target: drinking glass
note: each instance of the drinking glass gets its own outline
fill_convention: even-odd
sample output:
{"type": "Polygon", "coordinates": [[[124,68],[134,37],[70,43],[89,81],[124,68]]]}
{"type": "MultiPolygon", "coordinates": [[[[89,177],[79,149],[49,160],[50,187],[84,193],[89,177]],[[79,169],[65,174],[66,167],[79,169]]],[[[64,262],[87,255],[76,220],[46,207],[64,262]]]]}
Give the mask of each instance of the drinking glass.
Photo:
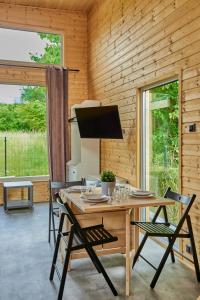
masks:
{"type": "Polygon", "coordinates": [[[117,201],[115,202],[120,202],[120,190],[118,186],[116,187],[115,188],[113,194],[113,200],[117,201]]]}
{"type": "Polygon", "coordinates": [[[120,185],[119,188],[119,194],[120,200],[124,200],[125,198],[125,189],[124,185],[120,185]]]}
{"type": "Polygon", "coordinates": [[[129,197],[130,191],[130,187],[131,186],[127,185],[125,187],[125,199],[127,200],[129,197]]]}
{"type": "Polygon", "coordinates": [[[85,186],[81,186],[81,195],[79,196],[84,197],[84,195],[86,191],[86,187],[85,186]]]}
{"type": "Polygon", "coordinates": [[[113,193],[113,188],[109,187],[108,188],[108,196],[111,197],[113,193]]]}

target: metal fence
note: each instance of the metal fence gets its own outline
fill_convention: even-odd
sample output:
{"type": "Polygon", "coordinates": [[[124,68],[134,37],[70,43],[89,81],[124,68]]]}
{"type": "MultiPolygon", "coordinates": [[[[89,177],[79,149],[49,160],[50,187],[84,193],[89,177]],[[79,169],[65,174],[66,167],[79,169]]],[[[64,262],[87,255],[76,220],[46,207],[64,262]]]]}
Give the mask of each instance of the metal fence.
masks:
{"type": "Polygon", "coordinates": [[[0,176],[31,176],[48,175],[48,168],[47,145],[46,133],[34,132],[0,132],[0,176]]]}

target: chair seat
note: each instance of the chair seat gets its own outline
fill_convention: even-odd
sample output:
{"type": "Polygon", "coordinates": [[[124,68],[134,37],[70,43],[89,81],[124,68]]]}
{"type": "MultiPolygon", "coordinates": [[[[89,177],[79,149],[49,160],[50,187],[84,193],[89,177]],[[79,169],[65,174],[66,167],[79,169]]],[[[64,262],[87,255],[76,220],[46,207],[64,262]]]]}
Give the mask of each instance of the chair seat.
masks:
{"type": "Polygon", "coordinates": [[[102,224],[98,225],[89,227],[83,228],[83,230],[87,238],[88,242],[92,244],[93,245],[102,244],[117,241],[118,239],[117,237],[113,236],[106,230],[102,224]]]}
{"type": "Polygon", "coordinates": [[[166,225],[166,223],[160,223],[142,222],[132,222],[132,224],[136,225],[146,232],[150,235],[155,236],[170,236],[174,235],[174,230],[168,226],[171,224],[166,225]]]}
{"type": "MultiPolygon", "coordinates": [[[[106,230],[102,224],[98,225],[82,228],[83,231],[87,239],[87,243],[91,246],[95,246],[107,243],[113,242],[118,240],[118,238],[114,236],[113,236],[106,230]]],[[[85,246],[77,234],[74,234],[74,238],[72,246],[72,251],[84,248],[85,246]]],[[[62,235],[65,236],[65,241],[66,245],[68,244],[68,240],[65,235],[69,235],[69,232],[65,233],[62,235]]]]}

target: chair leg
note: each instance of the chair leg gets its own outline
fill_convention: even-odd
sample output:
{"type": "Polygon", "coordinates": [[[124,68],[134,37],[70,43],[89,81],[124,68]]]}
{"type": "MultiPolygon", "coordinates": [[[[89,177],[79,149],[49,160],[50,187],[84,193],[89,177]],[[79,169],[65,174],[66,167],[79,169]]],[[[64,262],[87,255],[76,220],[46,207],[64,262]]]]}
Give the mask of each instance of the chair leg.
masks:
{"type": "Polygon", "coordinates": [[[53,259],[51,268],[50,275],[49,279],[52,280],[53,280],[55,269],[55,267],[57,259],[59,247],[61,236],[60,232],[61,233],[64,221],[64,214],[61,214],[60,222],[59,227],[57,238],[56,245],[55,247],[53,259]]]}
{"type": "Polygon", "coordinates": [[[49,199],[49,228],[48,237],[48,241],[50,244],[51,236],[51,215],[52,211],[51,213],[52,207],[52,199],[49,199]]]}
{"type": "Polygon", "coordinates": [[[169,255],[170,254],[173,247],[174,243],[176,239],[177,238],[172,238],[164,254],[160,263],[156,272],[150,285],[151,288],[153,289],[155,286],[159,277],[164,266],[169,255]]]}
{"type": "Polygon", "coordinates": [[[52,221],[52,226],[53,234],[54,242],[54,246],[56,243],[56,233],[55,222],[54,215],[53,206],[53,202],[52,205],[51,211],[52,221]]]}
{"type": "Polygon", "coordinates": [[[134,256],[133,261],[132,268],[132,270],[134,266],[139,257],[140,254],[143,248],[148,237],[148,234],[146,233],[141,242],[134,256]]]}
{"type": "Polygon", "coordinates": [[[194,237],[193,232],[190,216],[188,216],[187,219],[187,223],[190,236],[190,238],[192,249],[194,263],[195,269],[197,280],[199,283],[200,281],[200,272],[198,259],[196,249],[194,237]]]}
{"type": "Polygon", "coordinates": [[[86,246],[86,250],[89,255],[90,255],[89,253],[90,252],[92,255],[94,259],[95,263],[94,262],[95,267],[98,266],[97,270],[99,269],[103,276],[110,288],[114,296],[117,296],[118,294],[115,288],[106,272],[98,257],[95,252],[92,248],[89,248],[89,251],[88,253],[88,248],[86,246]]]}
{"type": "MultiPolygon", "coordinates": [[[[170,250],[171,258],[172,263],[175,263],[175,257],[173,249],[173,247],[171,251],[170,250]]],[[[168,239],[170,245],[171,241],[171,238],[170,237],[168,239]]]]}
{"type": "MultiPolygon", "coordinates": [[[[168,223],[168,218],[166,206],[163,206],[163,210],[165,222],[168,223]]],[[[175,257],[173,249],[171,251],[171,257],[172,263],[175,263],[175,257]]],[[[168,239],[169,245],[171,241],[171,239],[169,236],[168,239]]]]}
{"type": "Polygon", "coordinates": [[[62,300],[64,290],[65,282],[67,274],[69,263],[70,256],[71,250],[73,239],[73,230],[71,229],[70,235],[69,237],[68,246],[66,250],[66,254],[63,267],[63,271],[62,273],[60,285],[59,290],[58,296],[57,300],[62,300]]]}
{"type": "Polygon", "coordinates": [[[87,251],[87,252],[90,257],[92,262],[99,273],[101,273],[101,271],[97,263],[96,262],[95,258],[93,254],[90,250],[88,246],[87,251]]]}

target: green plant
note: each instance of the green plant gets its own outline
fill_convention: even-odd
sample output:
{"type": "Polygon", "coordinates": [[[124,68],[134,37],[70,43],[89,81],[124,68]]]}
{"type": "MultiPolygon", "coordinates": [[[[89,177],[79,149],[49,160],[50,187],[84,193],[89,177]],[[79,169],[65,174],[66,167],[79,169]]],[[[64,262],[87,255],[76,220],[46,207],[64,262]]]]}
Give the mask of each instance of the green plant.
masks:
{"type": "Polygon", "coordinates": [[[114,182],[116,181],[116,177],[114,173],[112,171],[108,170],[104,170],[101,174],[101,181],[104,182],[114,182]]]}

